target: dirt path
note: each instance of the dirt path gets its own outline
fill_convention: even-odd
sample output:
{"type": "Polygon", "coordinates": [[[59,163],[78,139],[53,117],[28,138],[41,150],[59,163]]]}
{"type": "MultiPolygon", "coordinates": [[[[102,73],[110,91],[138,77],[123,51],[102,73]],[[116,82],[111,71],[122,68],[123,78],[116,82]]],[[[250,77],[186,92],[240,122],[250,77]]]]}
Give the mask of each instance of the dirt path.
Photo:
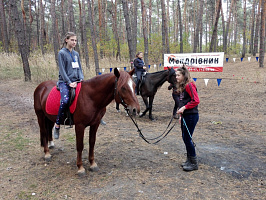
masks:
{"type": "MultiPolygon", "coordinates": [[[[191,75],[198,78],[196,82],[201,102],[200,107],[200,120],[195,131],[194,139],[199,159],[199,170],[187,173],[181,169],[180,164],[184,159],[185,148],[181,138],[179,127],[175,128],[168,137],[157,145],[148,145],[139,137],[133,124],[124,112],[116,113],[114,102],[109,105],[104,119],[108,124],[100,127],[97,134],[95,157],[100,170],[94,173],[87,171],[85,177],[79,177],[75,174],[77,170],[76,165],[75,135],[73,129],[63,130],[59,141],[55,141],[56,147],[51,152],[53,161],[46,163],[43,159],[43,150],[40,146],[39,137],[39,132],[33,107],[32,95],[36,85],[32,83],[25,83],[20,80],[1,82],[0,87],[1,128],[0,141],[0,199],[265,199],[266,192],[265,185],[266,150],[265,152],[266,120],[266,69],[258,69],[256,62],[244,62],[240,63],[225,63],[224,73],[195,73],[191,75]],[[221,86],[217,86],[216,78],[222,78],[221,86]],[[208,86],[204,82],[204,78],[209,78],[208,86]]],[[[137,120],[144,133],[149,137],[159,135],[165,128],[169,121],[173,106],[171,92],[167,90],[167,84],[164,84],[155,97],[154,110],[155,122],[150,122],[147,117],[137,120]]],[[[84,165],[88,169],[88,129],[86,131],[83,159],[84,165]]],[[[144,103],[139,98],[142,109],[144,103]]]]}

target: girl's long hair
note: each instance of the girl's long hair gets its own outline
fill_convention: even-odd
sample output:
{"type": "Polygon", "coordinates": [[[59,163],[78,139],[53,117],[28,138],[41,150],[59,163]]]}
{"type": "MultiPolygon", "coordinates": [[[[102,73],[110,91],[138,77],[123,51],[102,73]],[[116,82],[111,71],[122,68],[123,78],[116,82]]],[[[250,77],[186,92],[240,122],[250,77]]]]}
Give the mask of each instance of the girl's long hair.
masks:
{"type": "Polygon", "coordinates": [[[184,91],[187,84],[191,82],[195,83],[194,82],[194,80],[192,79],[188,70],[185,66],[184,64],[183,66],[177,69],[177,71],[178,71],[183,75],[184,79],[182,82],[178,83],[177,84],[177,92],[180,93],[184,91]]]}
{"type": "Polygon", "coordinates": [[[75,36],[77,35],[73,32],[67,32],[65,35],[62,46],[63,47],[61,48],[66,47],[67,44],[66,39],[68,39],[73,36],[75,36]]]}

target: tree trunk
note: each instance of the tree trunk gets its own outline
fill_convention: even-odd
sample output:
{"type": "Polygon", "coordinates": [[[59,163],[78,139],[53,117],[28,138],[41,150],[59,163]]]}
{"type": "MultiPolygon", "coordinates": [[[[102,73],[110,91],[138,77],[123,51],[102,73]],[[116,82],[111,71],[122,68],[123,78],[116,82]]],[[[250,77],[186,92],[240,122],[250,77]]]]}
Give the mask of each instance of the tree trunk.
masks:
{"type": "Polygon", "coordinates": [[[256,0],[253,0],[252,8],[251,21],[251,37],[250,42],[249,53],[252,54],[253,52],[254,39],[254,35],[255,19],[255,8],[256,0]]]}
{"type": "Polygon", "coordinates": [[[197,18],[197,25],[195,35],[194,44],[193,53],[196,53],[197,52],[197,48],[199,45],[199,34],[201,27],[200,27],[202,23],[203,7],[203,1],[205,0],[200,0],[199,11],[198,9],[197,18]]]}
{"type": "Polygon", "coordinates": [[[63,35],[66,34],[65,22],[65,18],[64,3],[66,1],[62,0],[61,1],[61,17],[62,21],[61,24],[62,22],[61,27],[62,33],[63,35]]]}
{"type": "Polygon", "coordinates": [[[36,2],[37,0],[34,1],[34,5],[36,16],[36,35],[37,39],[36,37],[37,45],[38,49],[40,46],[40,36],[39,32],[40,34],[39,29],[40,31],[39,22],[39,15],[40,11],[38,6],[37,8],[37,4],[36,2]]]}
{"type": "Polygon", "coordinates": [[[7,52],[8,54],[9,50],[9,42],[7,28],[6,20],[5,16],[5,12],[3,2],[3,0],[0,0],[0,16],[1,22],[3,41],[4,48],[5,52],[7,52]]]}
{"type": "Polygon", "coordinates": [[[166,33],[165,37],[166,41],[166,53],[170,53],[169,39],[169,35],[170,31],[168,27],[168,23],[170,23],[169,14],[169,0],[167,0],[167,13],[165,23],[166,21],[165,26],[165,30],[164,30],[166,33]]]}
{"type": "Polygon", "coordinates": [[[31,1],[29,1],[29,8],[28,6],[29,10],[29,28],[27,32],[28,32],[28,40],[27,38],[28,42],[28,54],[30,54],[30,49],[32,41],[32,25],[33,19],[31,5],[31,1]]]}
{"type": "MultiPolygon", "coordinates": [[[[199,41],[200,39],[199,44],[200,48],[199,46],[200,50],[200,53],[202,53],[202,48],[203,34],[203,21],[201,18],[200,25],[200,34],[199,41]]],[[[202,0],[203,5],[204,4],[204,0],[202,0]]],[[[203,8],[202,10],[202,17],[203,15],[203,8]]]]}
{"type": "Polygon", "coordinates": [[[217,5],[218,3],[218,7],[217,9],[215,22],[212,36],[211,41],[210,48],[209,52],[213,52],[214,50],[214,46],[216,41],[217,35],[217,29],[219,18],[221,7],[221,0],[218,0],[217,5]]]}
{"type": "Polygon", "coordinates": [[[151,39],[152,27],[152,0],[149,0],[149,44],[151,44],[151,41],[152,37],[151,39]]]}
{"type": "Polygon", "coordinates": [[[133,0],[133,20],[131,24],[133,28],[132,30],[131,28],[132,34],[132,46],[133,44],[132,49],[133,53],[132,53],[134,56],[137,50],[137,26],[138,28],[137,20],[138,12],[137,14],[138,8],[138,0],[133,0]]]}
{"type": "Polygon", "coordinates": [[[185,26],[184,32],[187,33],[188,32],[187,29],[187,21],[186,16],[187,4],[187,0],[185,0],[184,5],[184,7],[183,20],[184,18],[183,23],[185,24],[184,28],[185,26]]]}
{"type": "MultiPolygon", "coordinates": [[[[157,17],[158,21],[157,20],[158,25],[157,28],[158,26],[157,33],[160,33],[161,23],[161,19],[159,16],[157,17]]],[[[156,3],[157,11],[157,15],[159,15],[160,11],[160,6],[159,8],[160,0],[157,0],[156,3]]]]}
{"type": "MultiPolygon", "coordinates": [[[[69,29],[70,31],[76,33],[74,34],[78,34],[76,32],[76,29],[74,17],[73,1],[74,0],[68,0],[69,17],[69,29]]],[[[79,47],[79,43],[77,43],[75,49],[76,51],[80,53],[79,47]]]]}
{"type": "MultiPolygon", "coordinates": [[[[89,70],[90,69],[89,60],[88,45],[87,36],[86,32],[87,33],[85,26],[86,20],[85,4],[85,0],[82,0],[82,6],[80,6],[80,13],[81,11],[80,17],[80,21],[81,39],[82,37],[81,41],[83,49],[83,56],[85,60],[86,66],[89,70]]],[[[80,0],[79,1],[79,6],[80,4],[80,0]]]]}
{"type": "Polygon", "coordinates": [[[118,58],[121,62],[120,41],[118,33],[117,18],[117,0],[114,1],[116,2],[112,2],[112,12],[111,10],[112,18],[112,27],[116,42],[117,47],[116,50],[117,50],[116,55],[116,60],[118,60],[118,58]]]}
{"type": "Polygon", "coordinates": [[[18,10],[16,3],[16,0],[10,0],[9,2],[12,16],[12,20],[14,23],[15,27],[15,31],[18,43],[18,45],[22,60],[24,73],[25,81],[31,81],[31,73],[29,65],[27,51],[28,47],[26,41],[27,41],[22,23],[20,20],[20,18],[18,10]]]}
{"type": "Polygon", "coordinates": [[[166,37],[167,31],[165,31],[166,29],[166,22],[167,24],[166,20],[165,5],[165,4],[164,0],[161,0],[161,4],[162,16],[162,60],[164,60],[164,55],[166,52],[166,37]]]}
{"type": "Polygon", "coordinates": [[[98,0],[98,6],[99,22],[99,32],[100,48],[100,57],[102,60],[103,56],[103,39],[104,41],[103,37],[104,33],[103,28],[103,18],[102,14],[103,14],[102,8],[102,4],[101,0],[98,0]]]}
{"type": "Polygon", "coordinates": [[[254,45],[253,52],[253,56],[257,56],[256,55],[258,52],[258,42],[259,34],[259,30],[260,22],[259,24],[260,18],[260,9],[262,0],[259,0],[258,13],[257,12],[256,23],[255,33],[254,40],[254,45]]]}
{"type": "MultiPolygon", "coordinates": [[[[238,14],[237,10],[238,10],[237,6],[238,6],[236,1],[235,5],[234,14],[233,12],[234,19],[231,21],[234,21],[234,29],[233,27],[234,31],[233,30],[234,35],[233,39],[234,43],[232,44],[231,45],[231,46],[234,45],[234,52],[235,54],[239,53],[237,50],[237,44],[238,28],[238,22],[237,18],[238,18],[237,14],[238,14]]],[[[230,46],[230,41],[229,44],[230,46]]]]}
{"type": "Polygon", "coordinates": [[[227,45],[228,47],[227,41],[228,43],[227,39],[229,31],[230,25],[231,16],[232,10],[234,6],[233,7],[234,3],[234,0],[232,0],[231,3],[230,7],[229,16],[227,20],[227,23],[225,37],[225,54],[227,54],[227,45]]]}
{"type": "Polygon", "coordinates": [[[40,13],[39,11],[40,15],[40,43],[41,51],[43,55],[45,54],[44,45],[46,44],[45,39],[45,27],[44,14],[44,10],[42,0],[40,0],[40,13]]]}
{"type": "Polygon", "coordinates": [[[128,4],[127,0],[122,0],[123,9],[125,21],[126,29],[127,33],[127,37],[129,50],[130,61],[132,62],[134,60],[135,56],[135,52],[133,51],[134,47],[133,48],[132,34],[130,21],[128,9],[128,4]]]}
{"type": "Polygon", "coordinates": [[[181,13],[180,0],[178,0],[178,5],[179,19],[179,23],[180,37],[180,53],[183,53],[183,40],[182,33],[183,25],[182,24],[181,13]]]}
{"type": "Polygon", "coordinates": [[[146,10],[144,2],[144,0],[141,0],[141,4],[142,20],[143,33],[144,39],[144,49],[145,47],[144,56],[144,61],[146,66],[150,65],[149,64],[148,55],[149,49],[148,36],[147,31],[146,14],[146,10]]]}
{"type": "MultiPolygon", "coordinates": [[[[176,12],[175,10],[174,14],[175,12],[174,19],[174,42],[177,43],[178,43],[178,5],[176,5],[176,12]]],[[[174,8],[175,6],[175,5],[173,6],[174,8]]],[[[174,3],[176,3],[175,1],[174,3]]]]}
{"type": "Polygon", "coordinates": [[[246,50],[246,0],[244,0],[244,17],[243,15],[244,19],[243,34],[243,45],[242,54],[242,58],[246,57],[245,56],[246,50]]]}
{"type": "Polygon", "coordinates": [[[51,9],[52,25],[52,29],[53,43],[54,51],[55,59],[58,66],[58,55],[59,47],[58,36],[56,24],[56,15],[55,4],[55,0],[51,0],[51,9]]]}
{"type": "Polygon", "coordinates": [[[259,67],[264,67],[264,57],[265,51],[264,53],[265,49],[265,19],[266,13],[265,15],[266,9],[266,5],[265,1],[262,1],[261,4],[261,21],[260,38],[260,43],[259,60],[259,67]]]}
{"type": "Polygon", "coordinates": [[[225,32],[226,28],[225,30],[225,24],[223,11],[223,7],[221,4],[221,15],[222,21],[223,35],[223,52],[227,51],[226,50],[225,38],[225,34],[226,30],[225,32]]]}
{"type": "Polygon", "coordinates": [[[88,20],[90,28],[91,36],[91,40],[94,53],[95,68],[96,74],[97,76],[99,73],[99,63],[97,49],[96,40],[96,36],[94,30],[94,23],[92,19],[92,13],[91,0],[88,0],[88,20]]]}
{"type": "Polygon", "coordinates": [[[74,19],[74,15],[73,4],[73,0],[68,0],[68,21],[69,25],[68,29],[71,33],[72,32],[76,33],[76,31],[74,19]]]}

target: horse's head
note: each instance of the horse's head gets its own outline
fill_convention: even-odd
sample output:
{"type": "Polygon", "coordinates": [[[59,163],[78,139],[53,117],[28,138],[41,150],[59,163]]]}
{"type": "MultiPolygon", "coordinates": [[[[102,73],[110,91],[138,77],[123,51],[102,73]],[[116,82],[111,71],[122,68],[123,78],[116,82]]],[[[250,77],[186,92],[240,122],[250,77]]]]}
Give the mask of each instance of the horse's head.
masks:
{"type": "Polygon", "coordinates": [[[115,97],[115,101],[118,103],[122,104],[125,108],[129,110],[130,114],[136,115],[136,114],[140,112],[140,108],[137,97],[136,98],[135,91],[135,84],[132,79],[132,76],[134,72],[134,69],[129,72],[121,71],[120,73],[116,67],[114,70],[114,73],[116,77],[115,97]]]}
{"type": "Polygon", "coordinates": [[[168,66],[168,74],[167,81],[173,85],[174,89],[178,88],[176,86],[177,82],[176,75],[175,71],[173,67],[169,68],[168,66]]]}

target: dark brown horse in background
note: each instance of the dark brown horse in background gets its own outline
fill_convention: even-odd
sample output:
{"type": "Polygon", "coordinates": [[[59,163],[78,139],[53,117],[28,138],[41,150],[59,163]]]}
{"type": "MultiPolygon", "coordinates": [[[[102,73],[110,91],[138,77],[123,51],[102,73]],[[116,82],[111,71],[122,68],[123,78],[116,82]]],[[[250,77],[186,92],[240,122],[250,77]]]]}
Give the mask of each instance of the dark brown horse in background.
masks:
{"type": "MultiPolygon", "coordinates": [[[[84,174],[85,170],[82,163],[82,152],[84,148],[84,132],[86,127],[90,125],[89,138],[89,153],[90,171],[97,171],[98,167],[94,159],[94,147],[96,139],[96,133],[99,126],[100,122],[106,111],[106,107],[114,98],[116,102],[124,104],[131,114],[135,115],[140,112],[140,107],[137,98],[134,93],[135,89],[135,85],[132,79],[133,70],[129,72],[119,72],[116,67],[114,70],[114,74],[111,73],[97,76],[89,80],[83,81],[77,102],[76,110],[73,114],[73,119],[75,127],[76,137],[77,160],[78,174],[84,174]]],[[[56,85],[56,81],[47,81],[42,83],[35,89],[34,96],[34,108],[37,116],[40,129],[40,134],[41,146],[44,147],[45,159],[50,161],[51,156],[48,145],[49,142],[53,141],[52,130],[57,116],[47,114],[45,107],[47,98],[52,88],[56,85]]]]}
{"type": "MultiPolygon", "coordinates": [[[[152,73],[147,73],[145,77],[145,80],[141,82],[140,87],[140,94],[145,104],[146,108],[140,115],[140,117],[143,117],[149,110],[149,119],[153,121],[154,119],[152,115],[152,111],[153,101],[156,93],[159,88],[167,81],[173,85],[173,87],[176,87],[177,79],[176,81],[176,76],[174,68],[169,68],[166,70],[164,70],[152,73]]],[[[119,104],[116,104],[116,108],[119,112],[119,104]]]]}

